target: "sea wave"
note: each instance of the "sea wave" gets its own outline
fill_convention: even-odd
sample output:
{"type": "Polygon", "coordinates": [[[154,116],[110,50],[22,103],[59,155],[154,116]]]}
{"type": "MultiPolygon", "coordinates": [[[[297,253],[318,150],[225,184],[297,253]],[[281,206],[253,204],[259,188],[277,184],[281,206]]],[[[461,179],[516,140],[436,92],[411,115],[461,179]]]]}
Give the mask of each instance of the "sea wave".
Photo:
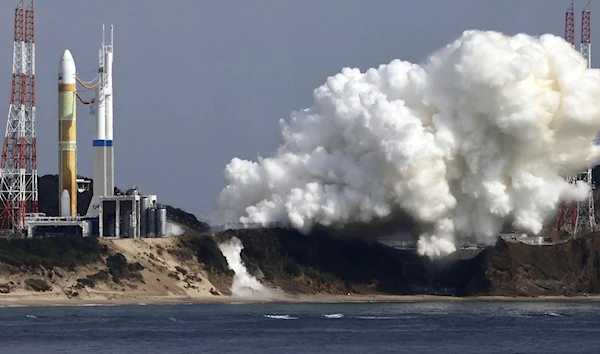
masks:
{"type": "Polygon", "coordinates": [[[268,318],[272,319],[287,320],[293,320],[298,319],[298,317],[294,317],[289,315],[264,315],[262,316],[268,318]]]}
{"type": "Polygon", "coordinates": [[[344,317],[344,315],[343,314],[335,313],[333,314],[327,314],[322,316],[329,319],[339,319],[344,317]]]}
{"type": "Polygon", "coordinates": [[[371,320],[390,320],[395,319],[398,317],[386,316],[355,316],[356,319],[371,320]]]}

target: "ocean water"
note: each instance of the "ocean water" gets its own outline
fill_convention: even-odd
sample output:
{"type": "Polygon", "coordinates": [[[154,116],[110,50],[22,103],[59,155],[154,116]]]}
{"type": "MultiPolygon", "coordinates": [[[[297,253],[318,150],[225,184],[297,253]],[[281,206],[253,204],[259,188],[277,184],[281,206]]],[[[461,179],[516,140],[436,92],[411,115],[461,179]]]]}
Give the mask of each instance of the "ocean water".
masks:
{"type": "Polygon", "coordinates": [[[358,303],[342,304],[230,304],[151,306],[20,307],[0,307],[0,353],[133,353],[408,353],[600,353],[600,303],[586,302],[487,302],[358,303]]]}

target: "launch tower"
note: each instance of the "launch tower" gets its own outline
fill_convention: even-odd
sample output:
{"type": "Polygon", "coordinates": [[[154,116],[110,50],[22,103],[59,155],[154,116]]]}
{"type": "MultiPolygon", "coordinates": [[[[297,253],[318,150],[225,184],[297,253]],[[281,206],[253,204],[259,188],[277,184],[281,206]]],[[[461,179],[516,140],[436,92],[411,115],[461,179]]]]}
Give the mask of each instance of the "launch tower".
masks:
{"type": "Polygon", "coordinates": [[[114,161],[113,138],[113,97],[112,78],[113,56],[113,25],[110,26],[110,34],[106,36],[103,24],[102,31],[102,43],[99,52],[99,60],[98,79],[96,89],[95,105],[92,105],[96,118],[96,132],[93,144],[93,174],[94,178],[93,189],[93,196],[88,209],[87,216],[98,216],[100,205],[100,197],[114,196],[114,161]]]}
{"type": "Polygon", "coordinates": [[[22,230],[25,226],[25,217],[27,213],[38,213],[38,181],[36,157],[35,110],[35,52],[34,29],[34,14],[33,1],[26,7],[23,0],[21,0],[15,10],[12,79],[12,86],[8,116],[0,166],[0,229],[7,230],[22,230]]]}
{"type": "MultiPolygon", "coordinates": [[[[585,201],[568,204],[563,203],[560,207],[556,223],[556,229],[566,231],[572,235],[576,235],[582,232],[591,232],[596,230],[596,225],[593,192],[594,186],[593,182],[592,169],[588,168],[587,170],[577,175],[567,177],[568,183],[575,183],[578,181],[582,181],[588,185],[590,189],[589,196],[585,201]]],[[[591,6],[589,1],[582,13],[581,39],[580,50],[581,53],[587,61],[588,68],[591,68],[591,6]]],[[[565,39],[575,48],[575,22],[573,0],[565,15],[565,39]]]]}

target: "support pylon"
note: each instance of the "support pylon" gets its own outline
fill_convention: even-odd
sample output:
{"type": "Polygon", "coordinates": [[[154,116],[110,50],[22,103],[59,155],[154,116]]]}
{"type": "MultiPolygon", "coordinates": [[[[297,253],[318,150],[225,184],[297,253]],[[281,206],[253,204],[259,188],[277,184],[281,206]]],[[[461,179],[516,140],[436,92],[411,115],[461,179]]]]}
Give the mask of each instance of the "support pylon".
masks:
{"type": "MultiPolygon", "coordinates": [[[[596,230],[595,210],[593,192],[595,186],[593,182],[592,169],[588,168],[587,170],[575,176],[568,176],[567,181],[571,184],[581,180],[588,185],[590,191],[587,199],[581,202],[575,202],[568,205],[565,202],[561,204],[556,222],[556,229],[565,231],[574,236],[584,232],[592,232],[596,230]]],[[[581,42],[580,52],[587,61],[588,68],[591,68],[591,8],[590,1],[582,12],[581,42]]],[[[565,20],[565,39],[575,47],[574,18],[573,0],[566,13],[565,20]]]]}
{"type": "Polygon", "coordinates": [[[21,0],[15,10],[12,78],[12,86],[9,110],[0,166],[0,229],[17,231],[24,229],[26,213],[38,213],[38,184],[35,125],[35,52],[34,29],[34,15],[33,0],[26,8],[23,0],[21,0]]]}

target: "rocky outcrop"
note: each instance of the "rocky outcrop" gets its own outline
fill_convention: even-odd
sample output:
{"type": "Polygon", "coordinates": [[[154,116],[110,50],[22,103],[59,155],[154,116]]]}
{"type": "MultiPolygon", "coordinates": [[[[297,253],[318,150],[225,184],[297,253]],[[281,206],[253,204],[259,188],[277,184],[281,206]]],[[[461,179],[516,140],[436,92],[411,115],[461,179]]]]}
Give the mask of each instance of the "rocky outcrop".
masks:
{"type": "Polygon", "coordinates": [[[562,295],[567,296],[600,293],[600,234],[594,233],[578,239],[568,241],[560,244],[536,246],[519,243],[508,243],[500,240],[497,245],[484,251],[472,261],[475,271],[469,283],[473,294],[516,296],[539,296],[562,295]]]}
{"type": "Polygon", "coordinates": [[[337,237],[323,230],[306,235],[283,229],[257,229],[253,230],[231,230],[213,235],[200,235],[153,239],[100,240],[80,237],[62,238],[0,240],[0,299],[49,298],[76,300],[151,299],[209,299],[219,295],[229,295],[233,275],[216,243],[235,236],[243,242],[242,259],[250,272],[268,286],[281,289],[291,295],[302,294],[413,295],[417,294],[459,296],[570,296],[600,293],[600,233],[554,245],[537,246],[501,241],[475,255],[463,252],[443,260],[433,261],[419,256],[413,251],[400,251],[378,243],[355,238],[337,237]]]}
{"type": "Polygon", "coordinates": [[[443,260],[434,261],[418,256],[413,251],[401,251],[363,240],[338,238],[322,231],[304,235],[288,230],[248,230],[228,231],[219,237],[236,236],[243,241],[245,248],[241,253],[250,270],[259,269],[264,277],[264,281],[292,293],[313,293],[324,292],[338,294],[350,292],[360,294],[430,294],[460,296],[568,296],[600,293],[600,234],[591,234],[579,239],[569,240],[560,244],[537,246],[520,243],[509,243],[499,240],[497,245],[487,248],[474,257],[453,257],[443,260]]]}

